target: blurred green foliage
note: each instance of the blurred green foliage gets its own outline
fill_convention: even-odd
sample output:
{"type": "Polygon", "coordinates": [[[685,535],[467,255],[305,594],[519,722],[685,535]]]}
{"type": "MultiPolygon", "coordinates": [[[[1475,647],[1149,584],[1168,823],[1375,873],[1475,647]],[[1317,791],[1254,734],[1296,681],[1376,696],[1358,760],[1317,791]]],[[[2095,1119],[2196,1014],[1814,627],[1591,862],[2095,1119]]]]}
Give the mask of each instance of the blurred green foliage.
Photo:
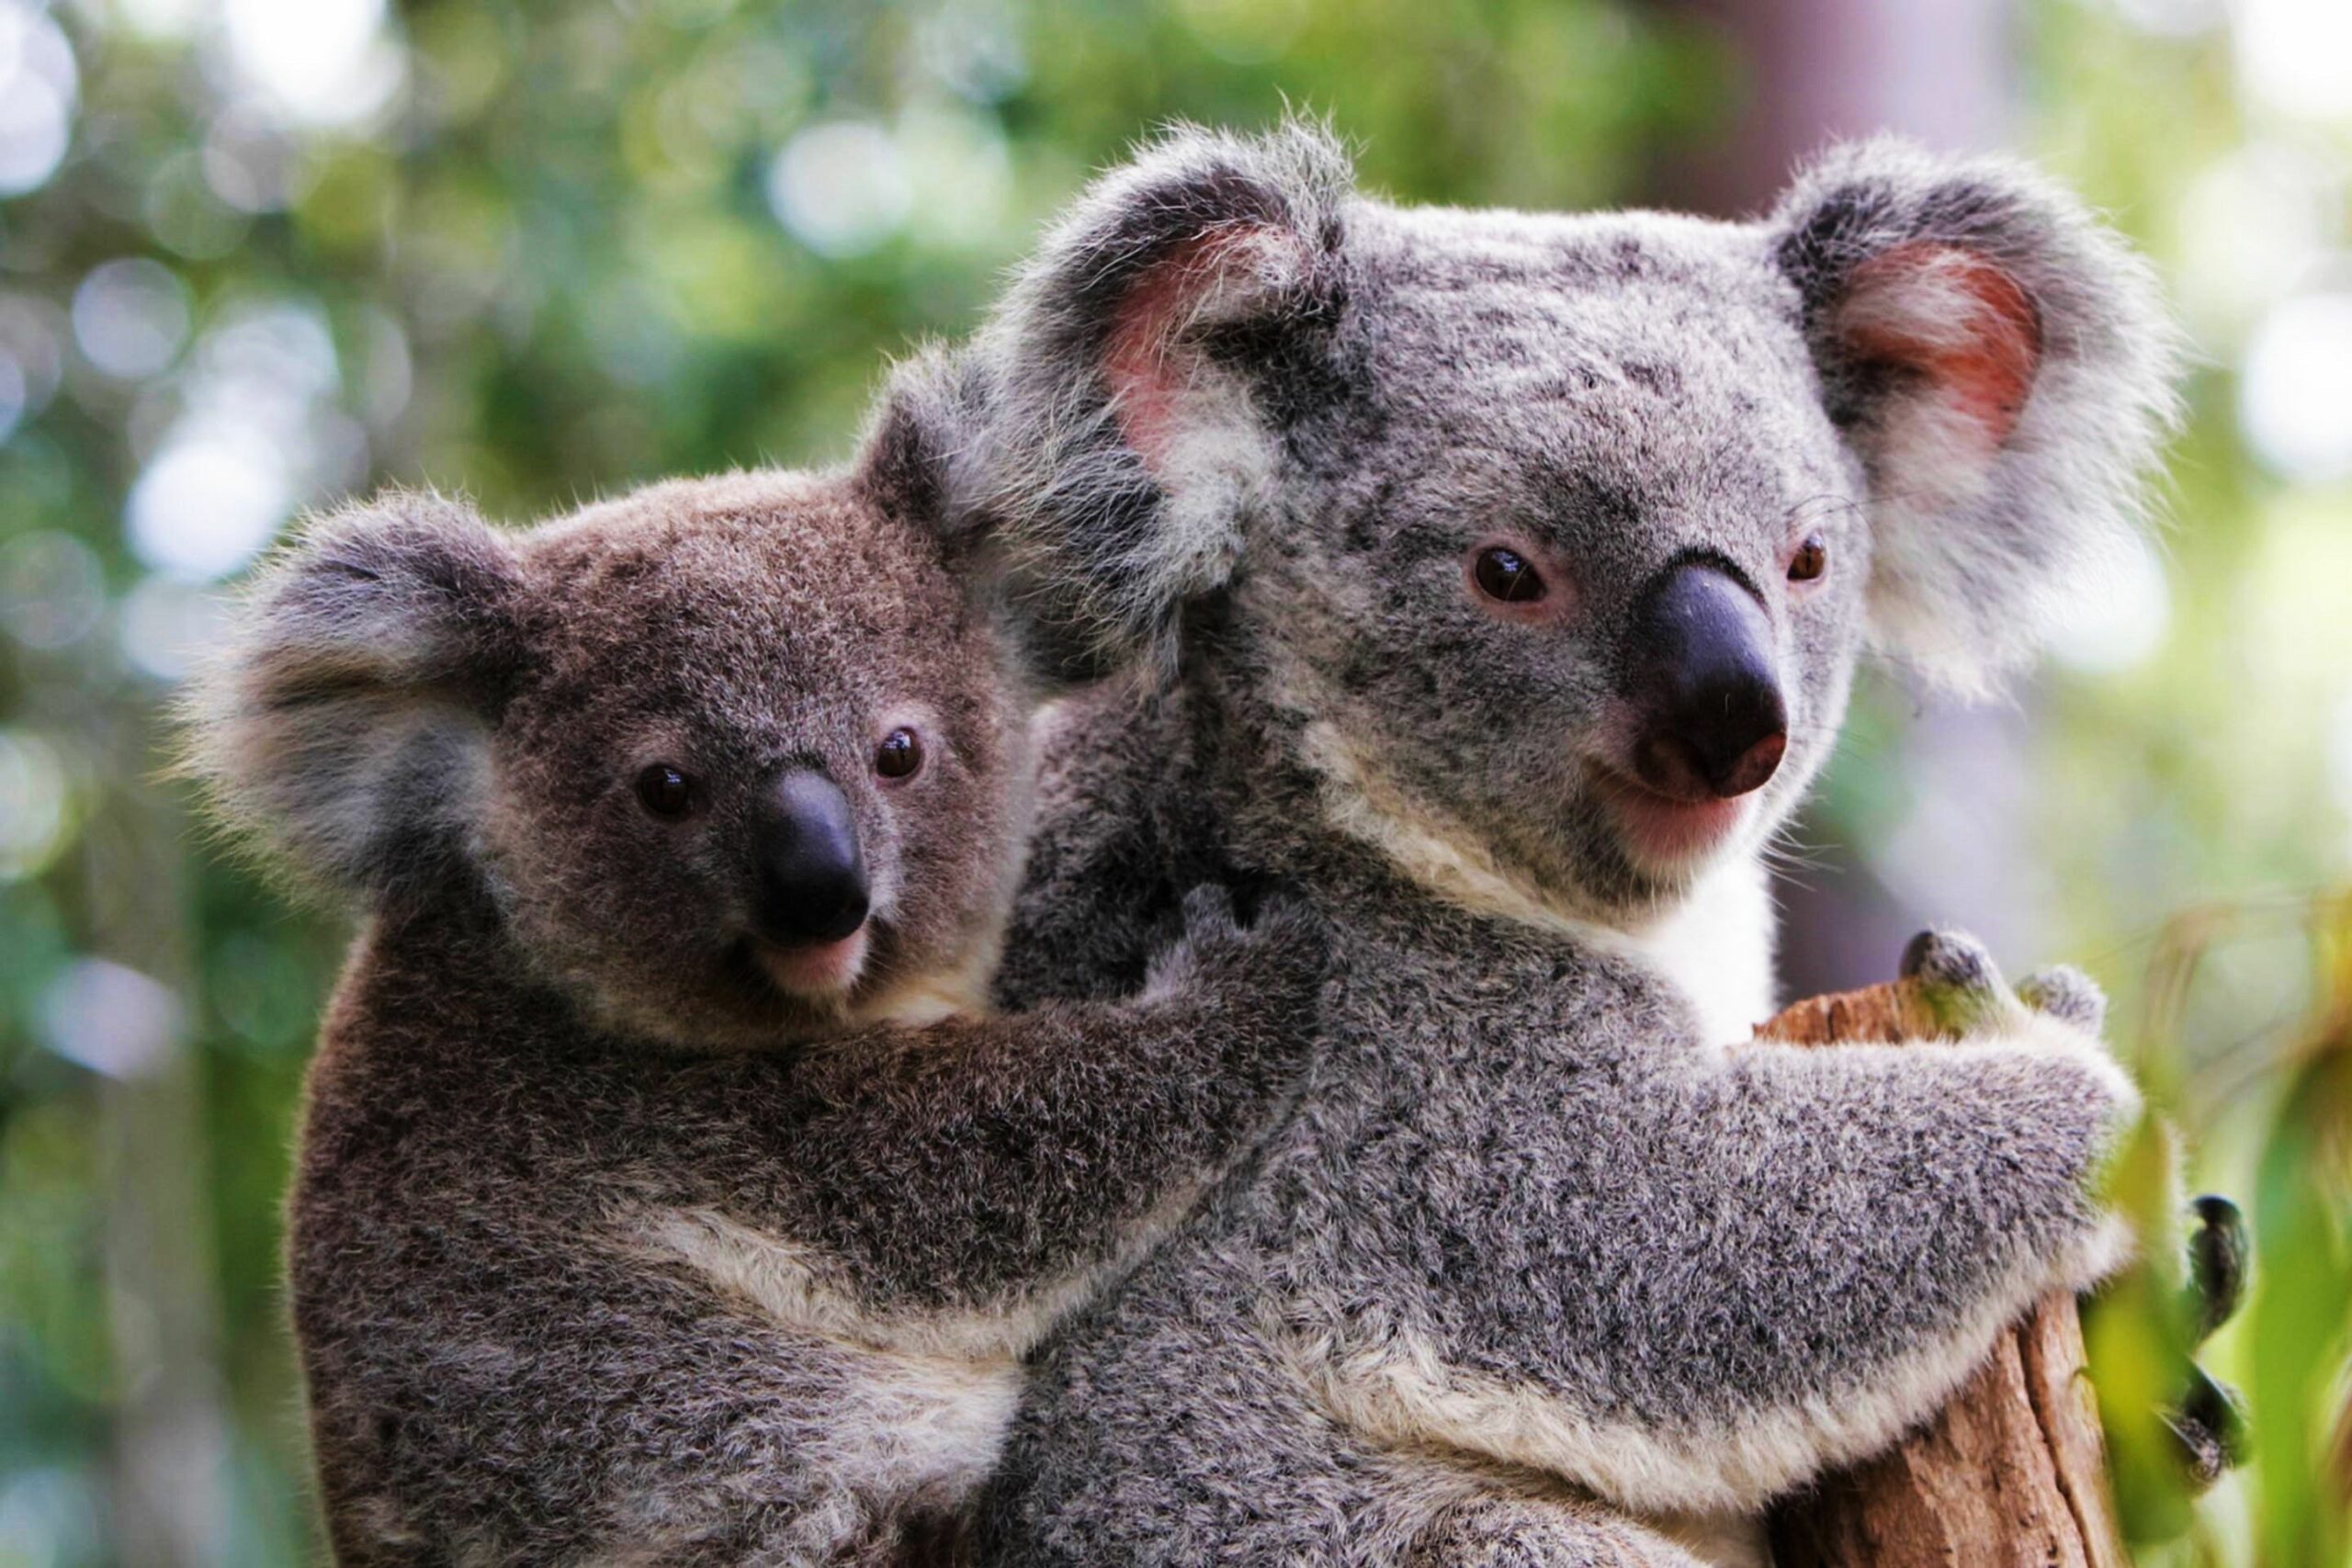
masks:
{"type": "MultiPolygon", "coordinates": [[[[459,490],[516,519],[659,474],[838,454],[888,355],[969,327],[1040,223],[1091,169],[1163,118],[1256,126],[1294,106],[1334,116],[1371,185],[1411,199],[1570,208],[1634,199],[1660,147],[1705,149],[1749,64],[1699,22],[1617,0],[1179,0],[1168,5],[712,0],[376,4],[362,0],[0,0],[0,1565],[308,1562],[317,1551],[277,1273],[278,1215],[304,1059],[345,932],[203,851],[162,766],[165,705],[231,575],[298,506],[393,479],[459,490]],[[45,152],[51,109],[71,138],[45,152]]],[[[2314,1480],[2341,1409],[2346,1324],[2352,934],[2341,905],[2311,902],[2352,856],[2352,505],[2343,475],[2267,469],[2248,452],[2240,362],[2271,310],[2312,285],[2278,264],[2290,241],[2339,258],[2346,243],[2345,129],[2282,116],[2249,97],[2225,29],[2194,6],[2042,0],[2022,17],[2023,138],[2130,227],[2178,283],[2202,355],[2179,458],[2169,567],[2118,622],[2130,658],[2084,657],[2041,695],[2025,777],[2003,802],[2052,953],[2084,960],[2120,995],[2156,1096],[2188,1129],[2197,1181],[2248,1195],[2269,1263],[2252,1307],[2214,1355],[2252,1393],[2266,1463],[2203,1510],[2188,1558],[2303,1565],[2346,1562],[2342,1509],[2314,1480]]],[[[1818,827],[1892,865],[1978,848],[1918,822],[1909,699],[1883,685],[1866,697],[1818,827]]]]}

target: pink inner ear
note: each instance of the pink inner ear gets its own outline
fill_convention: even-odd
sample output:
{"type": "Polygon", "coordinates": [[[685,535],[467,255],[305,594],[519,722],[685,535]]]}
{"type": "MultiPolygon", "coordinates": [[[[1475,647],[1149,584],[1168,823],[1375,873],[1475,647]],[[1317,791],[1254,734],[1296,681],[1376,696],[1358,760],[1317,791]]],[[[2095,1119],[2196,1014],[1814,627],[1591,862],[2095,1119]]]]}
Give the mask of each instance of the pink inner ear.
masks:
{"type": "Polygon", "coordinates": [[[1906,368],[1925,378],[1946,408],[1982,431],[1991,447],[2006,442],[2022,413],[2038,369],[2042,345],[2040,315],[2030,295],[2007,271],[1982,255],[1955,246],[1924,242],[1895,247],[1857,267],[1838,316],[1840,338],[1852,353],[1865,361],[1906,368]]]}
{"type": "Polygon", "coordinates": [[[1162,469],[1179,433],[1181,399],[1197,368],[1196,357],[1180,340],[1190,321],[1215,305],[1218,292],[1230,284],[1233,266],[1249,261],[1233,254],[1250,246],[1257,231],[1246,225],[1215,229],[1181,243],[1146,271],[1118,304],[1102,367],[1122,434],[1155,475],[1162,469]]]}

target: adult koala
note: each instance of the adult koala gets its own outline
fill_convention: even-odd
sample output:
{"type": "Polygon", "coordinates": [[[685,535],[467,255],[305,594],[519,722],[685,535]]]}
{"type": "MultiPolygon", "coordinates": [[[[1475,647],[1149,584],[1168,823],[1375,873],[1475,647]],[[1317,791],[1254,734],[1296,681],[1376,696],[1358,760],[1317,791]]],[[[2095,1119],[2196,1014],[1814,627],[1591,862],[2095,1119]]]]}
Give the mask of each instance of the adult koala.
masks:
{"type": "Polygon", "coordinates": [[[1930,944],[1923,962],[1972,1000],[1970,1038],[1948,1050],[1734,1046],[1770,1009],[1772,921],[1758,857],[1829,752],[1865,645],[1966,690],[2016,665],[2135,516],[2135,486],[2165,421],[2170,337],[2144,268],[2069,198],[2019,168],[1871,143],[1831,153],[1758,221],[1402,209],[1361,196],[1329,138],[1296,126],[1258,141],[1180,130],[1096,186],[1046,242],[981,341],[999,414],[985,465],[1031,595],[1074,667],[1151,649],[1159,688],[1069,714],[1055,740],[1045,825],[1003,987],[1011,1000],[1130,987],[1159,911],[1194,879],[1271,877],[1308,889],[1337,931],[1321,1052],[1295,1116],[1184,1233],[1048,1346],[982,1523],[993,1560],[1025,1564],[1688,1562],[1679,1547],[1592,1500],[1645,1516],[1740,1515],[1928,1415],[2032,1298],[2099,1280],[2129,1245],[2090,1194],[2095,1169],[2137,1097],[2095,1038],[2096,999],[2052,982],[2018,1006],[1963,944],[1930,944]]]}

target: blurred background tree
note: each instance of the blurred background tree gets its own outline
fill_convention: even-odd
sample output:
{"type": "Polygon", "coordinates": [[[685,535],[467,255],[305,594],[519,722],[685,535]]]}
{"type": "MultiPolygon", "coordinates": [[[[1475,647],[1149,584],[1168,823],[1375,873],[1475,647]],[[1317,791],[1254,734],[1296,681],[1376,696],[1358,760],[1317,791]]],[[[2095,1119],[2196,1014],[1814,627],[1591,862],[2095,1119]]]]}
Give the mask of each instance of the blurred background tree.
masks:
{"type": "Polygon", "coordinates": [[[1333,116],[1372,186],[1408,199],[1559,208],[1651,199],[1736,211],[1768,196],[1792,153],[1827,133],[1891,123],[1945,144],[2014,144],[2041,156],[2134,233],[2171,279],[2198,352],[2165,538],[2080,608],[2053,673],[2008,713],[1964,715],[1877,681],[1792,859],[1789,979],[1800,990],[1883,977],[1905,931],[1935,917],[1984,930],[2011,960],[2084,962],[2123,1002],[2121,1039],[2188,1134],[2194,1182],[2245,1195],[2267,1240],[2264,1292],[2212,1359],[2253,1393],[2267,1462],[2210,1500],[2173,1559],[2323,1566],[2352,1560],[2320,1471],[2340,1408],[2352,1271],[2352,918],[2324,896],[2352,865],[2352,6],[2335,0],[1177,0],[1155,6],[994,0],[580,0],[571,6],[367,0],[0,0],[0,1567],[315,1561],[299,1403],[277,1281],[278,1211],[302,1066],[345,931],[205,852],[163,766],[171,693],[218,621],[222,588],[301,508],[387,480],[455,488],[518,520],[662,473],[840,454],[886,355],[968,328],[1044,217],[1135,135],[1165,117],[1256,126],[1293,105],[1333,116]]]}

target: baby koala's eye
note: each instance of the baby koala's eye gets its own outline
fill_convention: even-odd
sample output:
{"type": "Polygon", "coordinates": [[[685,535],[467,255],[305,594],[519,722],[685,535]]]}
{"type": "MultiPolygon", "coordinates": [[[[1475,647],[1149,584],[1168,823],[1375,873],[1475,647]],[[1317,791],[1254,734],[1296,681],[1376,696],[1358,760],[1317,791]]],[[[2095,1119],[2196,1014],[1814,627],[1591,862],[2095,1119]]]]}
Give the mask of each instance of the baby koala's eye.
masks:
{"type": "Polygon", "coordinates": [[[1524,558],[1506,547],[1497,546],[1482,550],[1473,566],[1473,577],[1479,590],[1490,598],[1504,604],[1529,604],[1543,599],[1548,590],[1542,577],[1524,558]]]}
{"type": "Polygon", "coordinates": [[[875,759],[876,772],[885,779],[902,780],[914,774],[922,765],[922,752],[920,739],[911,728],[900,728],[890,732],[880,744],[875,759]]]}
{"type": "Polygon", "coordinates": [[[637,794],[645,809],[656,818],[673,821],[686,816],[692,804],[693,784],[686,775],[670,764],[656,762],[641,770],[636,780],[637,794]]]}
{"type": "Polygon", "coordinates": [[[1787,579],[1792,582],[1810,582],[1822,577],[1826,568],[1826,544],[1818,535],[1807,536],[1794,554],[1787,570],[1787,579]]]}

